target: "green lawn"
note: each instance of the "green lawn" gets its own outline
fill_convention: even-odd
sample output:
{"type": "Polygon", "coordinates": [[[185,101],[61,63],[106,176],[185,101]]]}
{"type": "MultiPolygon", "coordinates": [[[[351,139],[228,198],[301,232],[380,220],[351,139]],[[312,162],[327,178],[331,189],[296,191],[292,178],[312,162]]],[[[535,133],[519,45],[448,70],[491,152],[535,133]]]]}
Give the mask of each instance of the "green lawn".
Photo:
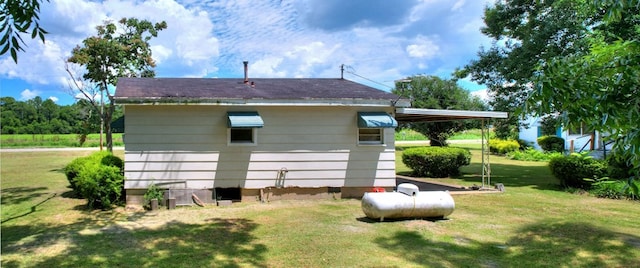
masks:
{"type": "MultiPolygon", "coordinates": [[[[59,170],[74,158],[91,152],[69,152],[1,153],[2,267],[304,267],[637,267],[640,256],[640,202],[600,199],[583,195],[569,194],[560,190],[544,163],[511,161],[501,157],[491,157],[494,182],[504,183],[505,193],[454,195],[456,209],[448,219],[439,221],[411,220],[376,222],[364,218],[359,200],[279,201],[265,204],[249,202],[235,204],[229,207],[188,207],[150,212],[120,208],[113,211],[89,211],[84,208],[85,201],[70,195],[65,177],[59,170]]],[[[473,149],[473,165],[464,168],[462,177],[437,180],[464,185],[479,184],[479,151],[473,149]]],[[[397,169],[401,173],[410,171],[400,163],[397,169]]]]}
{"type": "MultiPolygon", "coordinates": [[[[420,133],[410,129],[399,129],[395,134],[395,141],[419,141],[428,139],[424,135],[420,133]]],[[[449,140],[480,140],[482,137],[482,133],[480,129],[471,129],[463,131],[456,133],[449,138],[449,140]]],[[[493,137],[493,133],[491,133],[491,137],[493,137]]]]}

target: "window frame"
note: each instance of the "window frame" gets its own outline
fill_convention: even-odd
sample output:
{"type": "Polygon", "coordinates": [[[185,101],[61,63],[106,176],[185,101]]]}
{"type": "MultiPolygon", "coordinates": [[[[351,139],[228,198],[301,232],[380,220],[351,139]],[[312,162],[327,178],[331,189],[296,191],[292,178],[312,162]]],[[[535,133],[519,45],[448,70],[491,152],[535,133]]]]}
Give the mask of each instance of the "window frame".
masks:
{"type": "Polygon", "coordinates": [[[567,129],[567,135],[572,136],[584,136],[589,135],[594,132],[594,131],[588,128],[584,122],[582,122],[578,127],[574,129],[570,128],[567,129]]]}
{"type": "Polygon", "coordinates": [[[358,128],[357,131],[357,144],[360,146],[376,146],[385,145],[385,136],[384,132],[385,128],[358,128]],[[379,137],[379,140],[364,140],[360,139],[364,136],[365,137],[379,137]],[[371,130],[376,130],[379,132],[377,133],[362,133],[360,132],[364,130],[364,131],[371,130]]]}
{"type": "Polygon", "coordinates": [[[257,128],[227,128],[227,145],[230,146],[255,146],[258,144],[257,139],[257,128]],[[251,141],[233,141],[232,138],[232,130],[242,130],[251,131],[251,141]]]}

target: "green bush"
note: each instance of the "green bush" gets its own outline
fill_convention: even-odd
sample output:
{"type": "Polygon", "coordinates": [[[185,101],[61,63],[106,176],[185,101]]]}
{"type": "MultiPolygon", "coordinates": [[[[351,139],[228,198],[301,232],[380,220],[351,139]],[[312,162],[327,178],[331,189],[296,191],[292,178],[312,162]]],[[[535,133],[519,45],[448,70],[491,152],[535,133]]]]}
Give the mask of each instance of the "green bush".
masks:
{"type": "Polygon", "coordinates": [[[564,152],[564,144],[565,142],[563,138],[555,136],[556,135],[549,135],[547,136],[542,136],[538,138],[537,137],[537,142],[544,151],[551,152],[564,152]]]}
{"type": "Polygon", "coordinates": [[[76,182],[82,196],[87,199],[89,208],[95,208],[108,209],[115,205],[119,204],[120,199],[122,192],[122,188],[124,179],[119,168],[111,166],[99,165],[95,165],[95,167],[86,170],[80,173],[76,182]]]}
{"type": "Polygon", "coordinates": [[[67,165],[64,169],[65,174],[70,185],[70,186],[75,193],[79,193],[78,189],[77,188],[75,179],[81,171],[82,169],[85,165],[90,159],[89,157],[80,157],[82,158],[77,158],[75,159],[67,165]]]}
{"type": "Polygon", "coordinates": [[[101,160],[101,164],[107,166],[112,166],[117,167],[121,169],[123,169],[124,165],[124,163],[122,159],[112,154],[108,154],[108,155],[103,156],[101,160]]]}
{"type": "Polygon", "coordinates": [[[608,171],[609,177],[616,179],[626,179],[633,175],[632,173],[633,167],[630,163],[629,159],[619,154],[612,154],[607,157],[608,171]]]}
{"type": "Polygon", "coordinates": [[[124,179],[122,172],[122,160],[108,152],[97,152],[86,157],[78,158],[74,160],[65,167],[65,172],[73,190],[87,200],[89,208],[97,208],[108,209],[115,205],[119,204],[123,189],[124,179]]]}
{"type": "Polygon", "coordinates": [[[470,152],[466,149],[449,147],[415,147],[413,148],[409,148],[403,151],[402,160],[404,164],[413,170],[415,176],[424,177],[435,177],[437,178],[446,177],[459,174],[459,167],[470,164],[471,156],[470,152]]]}
{"type": "Polygon", "coordinates": [[[144,206],[149,206],[151,200],[156,199],[160,202],[160,201],[164,199],[164,190],[158,188],[155,184],[151,184],[143,196],[144,202],[144,206]]]}
{"type": "Polygon", "coordinates": [[[520,148],[520,144],[517,140],[512,140],[490,139],[489,142],[489,149],[491,153],[503,155],[508,153],[514,151],[518,150],[520,148]]]}
{"type": "MultiPolygon", "coordinates": [[[[606,180],[597,181],[592,184],[592,188],[589,192],[593,195],[600,198],[619,199],[626,199],[637,200],[640,198],[634,194],[630,189],[626,181],[620,180],[610,180],[606,179],[606,180]]],[[[640,182],[634,180],[635,187],[640,187],[640,182]]]]}
{"type": "Polygon", "coordinates": [[[507,153],[506,157],[510,159],[522,161],[549,161],[555,157],[563,157],[562,153],[556,152],[544,152],[530,148],[529,148],[523,151],[514,151],[507,153]]]}
{"type": "Polygon", "coordinates": [[[533,147],[533,142],[529,142],[522,139],[517,139],[518,144],[520,145],[519,150],[526,150],[533,147]]]}
{"type": "Polygon", "coordinates": [[[597,160],[585,154],[574,153],[567,156],[555,157],[550,160],[549,166],[553,175],[560,180],[561,185],[564,187],[571,187],[589,190],[592,183],[584,179],[598,179],[606,176],[607,172],[607,164],[603,161],[597,160]]]}

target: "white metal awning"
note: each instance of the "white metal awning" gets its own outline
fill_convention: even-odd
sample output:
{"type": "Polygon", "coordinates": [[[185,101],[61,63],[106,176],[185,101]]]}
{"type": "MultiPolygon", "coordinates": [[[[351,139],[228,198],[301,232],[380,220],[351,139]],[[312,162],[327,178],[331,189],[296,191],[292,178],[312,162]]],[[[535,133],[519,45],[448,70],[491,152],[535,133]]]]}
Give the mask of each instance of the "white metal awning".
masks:
{"type": "Polygon", "coordinates": [[[483,111],[453,110],[430,109],[408,108],[396,108],[396,113],[395,117],[398,122],[435,122],[470,119],[490,119],[494,118],[499,119],[507,119],[507,112],[483,111]]]}

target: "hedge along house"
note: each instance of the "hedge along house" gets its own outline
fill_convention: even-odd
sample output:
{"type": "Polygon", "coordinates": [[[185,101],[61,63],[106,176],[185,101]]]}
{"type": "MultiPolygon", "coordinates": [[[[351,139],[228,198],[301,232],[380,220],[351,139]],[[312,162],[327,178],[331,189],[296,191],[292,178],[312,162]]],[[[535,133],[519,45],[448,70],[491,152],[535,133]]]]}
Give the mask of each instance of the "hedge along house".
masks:
{"type": "Polygon", "coordinates": [[[177,198],[177,203],[191,203],[191,194],[195,194],[206,203],[218,200],[259,200],[289,198],[361,197],[364,191],[377,187],[389,188],[396,186],[394,130],[398,123],[393,117],[396,107],[408,107],[410,103],[396,95],[343,79],[249,79],[244,79],[180,78],[121,78],[118,83],[115,98],[116,103],[124,106],[125,119],[125,187],[128,204],[141,203],[143,194],[151,184],[170,189],[170,194],[177,198]]]}

